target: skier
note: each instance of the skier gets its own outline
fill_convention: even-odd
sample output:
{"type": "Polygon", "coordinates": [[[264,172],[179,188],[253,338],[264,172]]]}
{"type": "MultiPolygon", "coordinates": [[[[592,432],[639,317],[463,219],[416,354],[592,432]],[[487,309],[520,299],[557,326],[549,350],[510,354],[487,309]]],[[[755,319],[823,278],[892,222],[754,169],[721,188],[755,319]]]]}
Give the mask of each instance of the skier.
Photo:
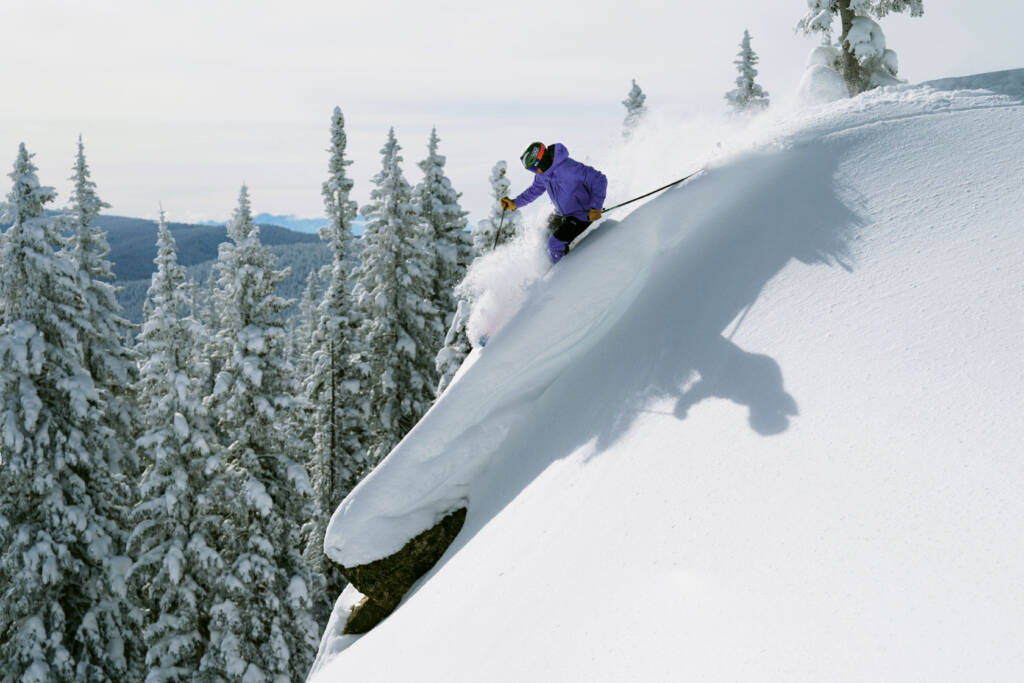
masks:
{"type": "Polygon", "coordinates": [[[603,173],[570,158],[566,147],[559,142],[549,146],[539,142],[532,142],[520,158],[525,168],[537,174],[531,186],[514,199],[503,197],[500,201],[502,208],[513,211],[532,202],[546,190],[556,210],[548,219],[548,251],[552,263],[556,263],[565,255],[569,244],[601,216],[607,188],[607,178],[603,173]]]}

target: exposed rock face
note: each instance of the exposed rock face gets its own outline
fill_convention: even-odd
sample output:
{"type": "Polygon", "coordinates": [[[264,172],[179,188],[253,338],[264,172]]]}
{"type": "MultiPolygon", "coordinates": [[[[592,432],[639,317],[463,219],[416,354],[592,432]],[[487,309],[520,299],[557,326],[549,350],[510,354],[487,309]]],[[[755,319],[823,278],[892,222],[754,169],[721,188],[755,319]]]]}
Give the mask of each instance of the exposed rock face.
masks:
{"type": "Polygon", "coordinates": [[[370,597],[365,597],[358,605],[353,608],[345,624],[343,635],[366,633],[388,616],[397,605],[387,608],[375,602],[370,597]]]}
{"type": "Polygon", "coordinates": [[[365,633],[393,612],[409,588],[439,560],[461,529],[466,518],[467,508],[461,508],[449,514],[433,527],[412,539],[399,551],[389,556],[364,565],[341,568],[342,573],[359,592],[367,597],[353,609],[346,624],[344,633],[349,634],[365,633]]]}

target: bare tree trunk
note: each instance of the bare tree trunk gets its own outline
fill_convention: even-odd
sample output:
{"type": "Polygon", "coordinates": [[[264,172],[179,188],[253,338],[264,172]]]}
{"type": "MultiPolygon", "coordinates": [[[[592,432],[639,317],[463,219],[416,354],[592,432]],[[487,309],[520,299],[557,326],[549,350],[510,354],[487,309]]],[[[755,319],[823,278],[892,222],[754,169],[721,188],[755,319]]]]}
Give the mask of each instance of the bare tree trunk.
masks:
{"type": "Polygon", "coordinates": [[[842,51],[842,68],[844,78],[851,96],[855,96],[868,89],[867,80],[854,53],[847,40],[848,35],[851,29],[855,15],[850,6],[850,0],[839,0],[839,10],[842,26],[842,33],[839,41],[842,51]]]}

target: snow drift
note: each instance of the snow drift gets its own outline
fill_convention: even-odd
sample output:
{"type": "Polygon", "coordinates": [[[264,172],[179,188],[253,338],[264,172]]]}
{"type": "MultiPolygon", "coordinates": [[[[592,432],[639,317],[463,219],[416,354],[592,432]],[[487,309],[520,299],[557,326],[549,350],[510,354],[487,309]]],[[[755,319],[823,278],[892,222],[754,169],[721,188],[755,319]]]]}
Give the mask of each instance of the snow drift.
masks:
{"type": "Polygon", "coordinates": [[[332,559],[349,566],[387,556],[452,510],[469,504],[465,527],[450,549],[390,617],[364,637],[338,635],[358,595],[340,597],[312,677],[316,680],[518,681],[729,680],[1015,680],[1024,675],[1023,517],[1024,295],[1023,103],[1013,91],[1014,76],[881,89],[795,117],[762,124],[755,148],[721,159],[709,172],[596,229],[566,260],[523,288],[518,310],[466,364],[447,392],[394,452],[337,508],[325,544],[332,559]],[[971,87],[1010,83],[1004,95],[971,87]]]}

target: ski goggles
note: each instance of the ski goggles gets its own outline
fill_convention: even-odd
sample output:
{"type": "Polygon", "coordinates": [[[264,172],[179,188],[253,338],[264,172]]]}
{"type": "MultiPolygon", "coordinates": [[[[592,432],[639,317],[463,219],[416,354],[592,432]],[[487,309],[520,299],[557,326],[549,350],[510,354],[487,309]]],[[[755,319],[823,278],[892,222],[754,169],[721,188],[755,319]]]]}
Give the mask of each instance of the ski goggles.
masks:
{"type": "Polygon", "coordinates": [[[546,146],[542,143],[537,143],[530,146],[521,156],[521,160],[525,168],[530,171],[536,170],[539,166],[542,159],[546,151],[546,146]]]}

